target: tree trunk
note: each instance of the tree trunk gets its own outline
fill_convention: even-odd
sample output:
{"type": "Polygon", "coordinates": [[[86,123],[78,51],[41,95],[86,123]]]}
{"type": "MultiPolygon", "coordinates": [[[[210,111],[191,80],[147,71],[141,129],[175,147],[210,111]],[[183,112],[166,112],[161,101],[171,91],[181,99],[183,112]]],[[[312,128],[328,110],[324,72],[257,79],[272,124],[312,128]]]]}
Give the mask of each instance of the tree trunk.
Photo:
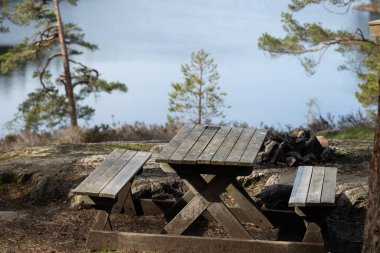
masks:
{"type": "Polygon", "coordinates": [[[201,124],[202,118],[202,93],[203,93],[202,89],[203,79],[203,68],[204,67],[200,66],[200,79],[198,95],[198,122],[196,123],[201,124]]]}
{"type": "Polygon", "coordinates": [[[78,125],[77,120],[76,101],[75,101],[73,88],[71,75],[70,70],[70,64],[68,56],[64,33],[63,28],[61,16],[59,6],[58,0],[54,0],[54,4],[55,8],[54,9],[57,20],[58,33],[60,46],[61,46],[61,53],[63,58],[64,72],[64,83],[66,95],[67,99],[68,99],[69,105],[68,109],[69,109],[70,122],[72,127],[77,127],[78,125]]]}
{"type": "Polygon", "coordinates": [[[362,253],[369,253],[380,252],[380,169],[379,171],[380,163],[380,120],[380,76],[378,82],[379,89],[378,100],[378,107],[377,114],[376,127],[372,157],[370,165],[369,184],[369,192],[367,213],[366,218],[364,232],[363,246],[362,253]]]}

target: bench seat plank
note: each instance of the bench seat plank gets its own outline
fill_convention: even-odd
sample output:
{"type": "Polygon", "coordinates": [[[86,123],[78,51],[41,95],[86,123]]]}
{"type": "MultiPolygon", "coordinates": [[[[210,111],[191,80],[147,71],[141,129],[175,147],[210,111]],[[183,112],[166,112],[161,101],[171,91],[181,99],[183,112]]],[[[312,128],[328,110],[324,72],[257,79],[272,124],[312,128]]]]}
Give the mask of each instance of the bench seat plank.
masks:
{"type": "Polygon", "coordinates": [[[305,206],[306,201],[308,193],[310,181],[312,175],[312,171],[313,167],[311,166],[300,166],[297,171],[296,179],[295,180],[291,194],[289,201],[289,205],[290,207],[295,206],[305,206]]]}
{"type": "Polygon", "coordinates": [[[323,187],[322,191],[321,204],[326,205],[334,205],[335,201],[336,178],[337,174],[337,168],[330,167],[326,167],[328,168],[325,168],[325,173],[323,187]]]}
{"type": "Polygon", "coordinates": [[[72,192],[79,195],[84,195],[86,191],[91,184],[95,183],[99,175],[103,174],[106,169],[110,167],[118,160],[121,155],[125,153],[125,150],[116,148],[112,153],[108,155],[102,163],[87,177],[75,188],[72,192]]]}
{"type": "Polygon", "coordinates": [[[105,169],[103,173],[99,175],[95,178],[95,182],[91,184],[88,184],[86,188],[82,190],[86,195],[91,196],[99,196],[99,194],[105,186],[109,184],[111,181],[124,167],[137,153],[137,151],[127,150],[113,165],[105,169]]]}
{"type": "Polygon", "coordinates": [[[139,172],[147,160],[151,157],[151,153],[147,152],[139,152],[132,157],[129,161],[115,177],[103,188],[99,194],[99,197],[115,198],[123,187],[127,183],[139,172]]]}
{"type": "Polygon", "coordinates": [[[324,178],[325,167],[313,167],[313,170],[311,179],[309,187],[308,195],[306,200],[306,204],[307,206],[314,205],[319,205],[321,201],[322,190],[323,186],[324,178]]]}
{"type": "Polygon", "coordinates": [[[163,150],[161,151],[159,155],[156,159],[156,162],[161,163],[168,163],[170,158],[172,155],[177,149],[181,144],[182,142],[194,128],[196,124],[187,124],[182,128],[168,144],[164,146],[163,150]]]}

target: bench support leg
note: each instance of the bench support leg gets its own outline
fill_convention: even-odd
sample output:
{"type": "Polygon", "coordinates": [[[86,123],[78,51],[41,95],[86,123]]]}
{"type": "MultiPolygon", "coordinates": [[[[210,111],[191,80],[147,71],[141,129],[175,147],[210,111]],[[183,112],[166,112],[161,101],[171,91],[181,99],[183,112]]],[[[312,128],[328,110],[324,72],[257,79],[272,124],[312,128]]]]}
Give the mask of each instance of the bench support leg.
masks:
{"type": "Polygon", "coordinates": [[[92,230],[104,230],[108,231],[112,230],[111,223],[110,224],[109,214],[107,211],[103,210],[98,210],[97,214],[95,218],[95,221],[91,229],[92,230]]]}
{"type": "Polygon", "coordinates": [[[324,242],[321,230],[322,230],[320,226],[316,222],[312,222],[304,221],[305,222],[306,230],[303,240],[303,242],[313,242],[324,243],[324,242]]]}

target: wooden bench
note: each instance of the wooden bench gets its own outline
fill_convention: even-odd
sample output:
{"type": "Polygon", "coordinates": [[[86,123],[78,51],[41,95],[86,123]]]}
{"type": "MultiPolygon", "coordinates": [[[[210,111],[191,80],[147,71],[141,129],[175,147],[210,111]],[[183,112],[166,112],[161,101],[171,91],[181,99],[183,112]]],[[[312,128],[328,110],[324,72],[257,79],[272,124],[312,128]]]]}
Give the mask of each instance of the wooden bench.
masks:
{"type": "Polygon", "coordinates": [[[112,230],[111,223],[109,217],[111,213],[123,213],[136,214],[136,210],[132,199],[131,186],[134,176],[141,172],[144,164],[151,156],[151,153],[145,152],[140,152],[122,149],[115,149],[111,154],[107,156],[103,162],[86,178],[76,188],[71,191],[75,194],[89,196],[94,203],[94,208],[98,210],[94,223],[90,231],[86,246],[87,248],[91,248],[91,246],[97,239],[92,236],[92,231],[112,230]]]}
{"type": "Polygon", "coordinates": [[[331,210],[331,208],[335,203],[336,180],[337,168],[327,167],[300,166],[298,169],[291,195],[288,203],[290,207],[295,207],[295,212],[305,221],[306,231],[302,242],[318,242],[323,243],[324,241],[323,236],[325,235],[326,223],[325,219],[331,210]]]}

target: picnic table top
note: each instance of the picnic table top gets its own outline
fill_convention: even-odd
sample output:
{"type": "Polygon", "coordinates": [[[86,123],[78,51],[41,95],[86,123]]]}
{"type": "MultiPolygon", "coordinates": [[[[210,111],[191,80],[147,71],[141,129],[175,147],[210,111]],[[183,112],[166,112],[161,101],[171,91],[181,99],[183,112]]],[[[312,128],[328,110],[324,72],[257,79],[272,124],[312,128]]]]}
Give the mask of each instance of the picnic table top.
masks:
{"type": "Polygon", "coordinates": [[[163,149],[156,159],[156,162],[174,164],[192,164],[215,165],[227,165],[252,167],[256,156],[267,134],[267,130],[261,129],[220,126],[212,126],[196,124],[186,124],[163,149]]]}

